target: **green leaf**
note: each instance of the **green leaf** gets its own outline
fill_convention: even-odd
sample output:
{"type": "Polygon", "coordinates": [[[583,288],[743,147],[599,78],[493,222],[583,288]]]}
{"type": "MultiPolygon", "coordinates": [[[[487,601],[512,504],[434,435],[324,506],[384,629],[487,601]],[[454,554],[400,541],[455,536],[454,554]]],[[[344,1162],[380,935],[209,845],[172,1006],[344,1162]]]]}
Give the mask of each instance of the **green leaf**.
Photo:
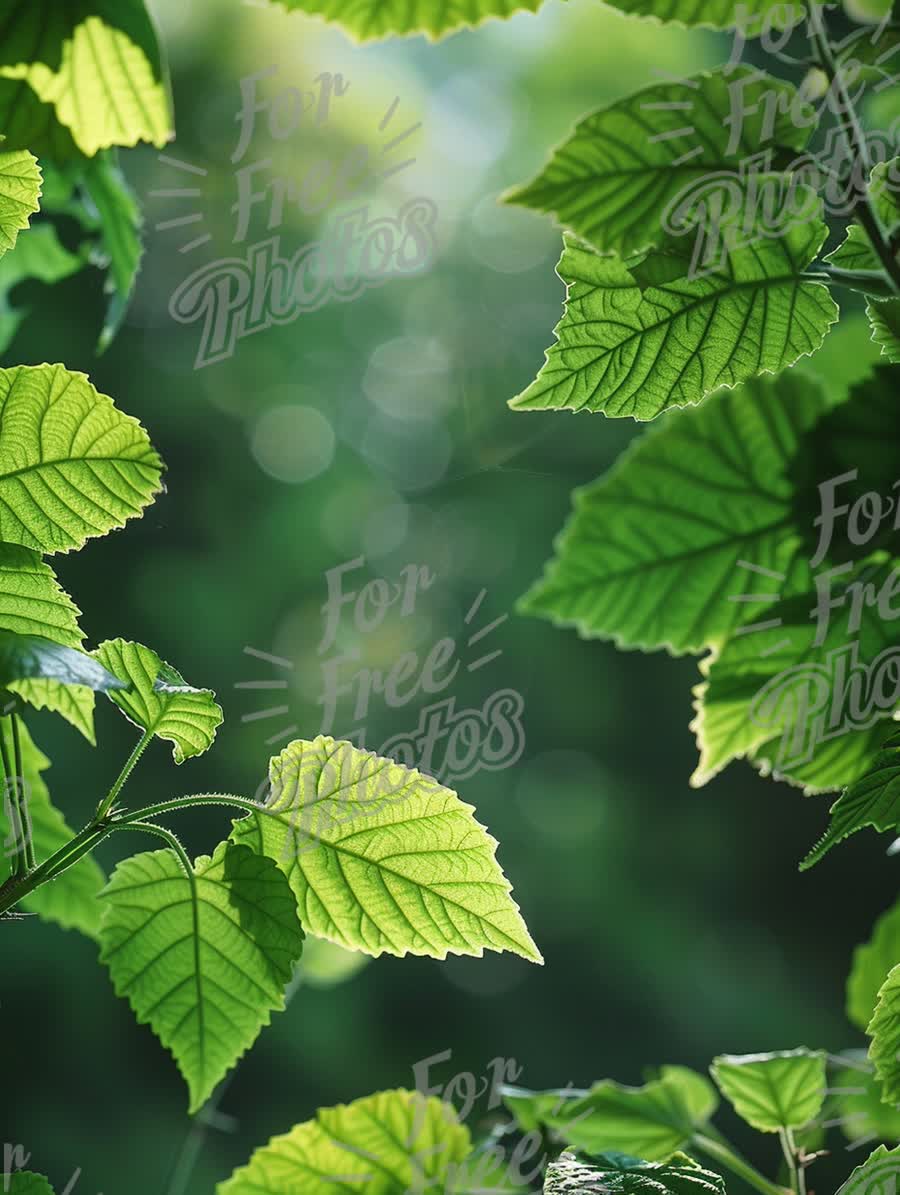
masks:
{"type": "Polygon", "coordinates": [[[0,631],[0,685],[10,688],[13,682],[26,678],[47,678],[69,685],[84,686],[101,691],[125,688],[128,683],[119,679],[89,655],[38,635],[22,635],[7,631],[0,631]]]}
{"type": "Polygon", "coordinates": [[[900,961],[900,900],[895,905],[881,916],[875,924],[870,940],[856,948],[847,982],[847,1013],[849,1020],[861,1030],[866,1030],[874,1014],[879,992],[889,973],[900,961]]]}
{"type": "Polygon", "coordinates": [[[881,832],[894,832],[900,827],[900,733],[885,741],[865,774],[848,787],[830,809],[831,820],[825,833],[810,851],[801,864],[801,870],[807,870],[822,859],[834,846],[865,827],[872,827],[881,832]]]}
{"type": "Polygon", "coordinates": [[[510,1085],[502,1085],[499,1090],[505,1104],[512,1113],[517,1124],[524,1133],[529,1133],[550,1122],[566,1101],[584,1098],[588,1093],[582,1090],[561,1089],[536,1092],[510,1085]]]}
{"type": "Polygon", "coordinates": [[[85,259],[72,253],[62,245],[52,224],[44,222],[30,229],[28,236],[19,239],[15,252],[0,258],[0,353],[5,352],[22,322],[30,312],[31,306],[11,302],[11,291],[21,283],[32,280],[51,285],[81,270],[85,264],[85,259]]]}
{"type": "Polygon", "coordinates": [[[725,1195],[725,1184],[721,1176],[702,1168],[688,1156],[678,1153],[667,1163],[643,1161],[620,1153],[607,1153],[588,1158],[581,1158],[565,1152],[548,1166],[544,1187],[544,1195],[654,1195],[725,1195]]]}
{"type": "Polygon", "coordinates": [[[14,247],[20,231],[29,228],[29,217],[39,210],[39,198],[41,191],[41,173],[36,159],[29,151],[0,152],[0,256],[14,247]]]}
{"type": "Polygon", "coordinates": [[[617,8],[626,13],[653,18],[664,23],[721,30],[739,26],[744,36],[758,36],[764,27],[775,29],[797,23],[803,19],[804,10],[801,5],[780,4],[777,0],[701,0],[608,0],[617,8]]]}
{"type": "Polygon", "coordinates": [[[885,1102],[894,1106],[900,1105],[900,965],[896,965],[887,975],[879,991],[874,1013],[866,1031],[872,1039],[869,1050],[869,1058],[874,1063],[876,1076],[883,1086],[883,1098],[885,1102]]]}
{"type": "Polygon", "coordinates": [[[274,1010],[285,1008],[283,992],[302,949],[303,934],[297,919],[296,903],[284,876],[271,861],[239,846],[222,842],[211,856],[198,857],[187,877],[174,851],[164,850],[135,855],[119,864],[100,896],[105,906],[101,930],[101,960],[107,964],[117,995],[127,997],[140,1023],[148,1023],[173,1056],[189,1088],[191,1113],[201,1107],[216,1085],[254,1041],[274,1010]]]}
{"type": "MultiPolygon", "coordinates": [[[[867,605],[860,613],[860,627],[851,629],[848,611],[850,584],[870,584],[878,594],[891,585],[896,566],[889,564],[876,567],[862,564],[849,575],[831,578],[832,599],[845,604],[831,611],[820,644],[817,596],[815,591],[776,602],[700,664],[706,681],[695,689],[697,716],[693,723],[701,758],[691,783],[702,786],[732,760],[747,756],[765,771],[788,777],[814,791],[834,790],[856,781],[868,771],[887,733],[892,703],[868,706],[869,694],[882,692],[873,681],[857,715],[849,677],[861,667],[890,681],[890,657],[883,655],[900,642],[899,624],[882,616],[877,606],[867,605]]],[[[828,583],[819,572],[820,589],[827,593],[828,583]]]]}
{"type": "Polygon", "coordinates": [[[663,230],[675,210],[697,200],[713,175],[721,189],[723,173],[736,172],[745,160],[765,151],[805,147],[813,123],[812,111],[791,85],[773,79],[748,66],[729,71],[719,70],[680,82],[661,83],[644,89],[585,118],[532,182],[504,194],[503,200],[555,215],[559,222],[600,249],[626,254],[666,241],[672,234],[663,230]],[[732,134],[730,114],[737,94],[747,114],[732,134]]]}
{"type": "Polygon", "coordinates": [[[840,43],[840,48],[835,56],[837,64],[854,84],[862,82],[869,83],[892,79],[896,72],[897,53],[900,48],[900,26],[879,24],[870,25],[852,33],[840,43]]]}
{"type": "Polygon", "coordinates": [[[661,1069],[660,1076],[637,1088],[624,1086],[610,1080],[601,1081],[581,1098],[563,1101],[545,1121],[568,1144],[583,1152],[596,1153],[612,1150],[650,1161],[666,1161],[689,1144],[695,1133],[703,1128],[715,1112],[718,1102],[715,1090],[706,1078],[684,1067],[668,1066],[661,1069]]]}
{"type": "Polygon", "coordinates": [[[509,950],[537,963],[543,961],[510,894],[511,887],[495,859],[496,842],[473,817],[474,809],[430,776],[321,735],[312,742],[296,740],[270,762],[270,794],[263,809],[235,822],[232,838],[274,859],[283,868],[297,897],[301,920],[309,933],[374,956],[415,954],[443,958],[449,953],[481,956],[484,949],[509,950]]]}
{"type": "Polygon", "coordinates": [[[556,557],[519,605],[523,612],[550,618],[558,625],[575,626],[582,635],[614,638],[620,647],[665,647],[674,652],[694,651],[722,640],[739,625],[764,609],[783,583],[765,574],[792,575],[790,585],[806,589],[811,575],[806,561],[798,557],[803,538],[792,523],[792,485],[784,473],[804,436],[827,406],[819,385],[795,372],[717,395],[698,409],[672,414],[636,441],[605,477],[574,493],[574,513],[556,544],[556,557]],[[759,592],[771,596],[753,603],[736,600],[759,592]]]}
{"type": "Polygon", "coordinates": [[[0,417],[5,435],[0,443],[0,539],[49,553],[79,547],[89,538],[107,533],[142,511],[160,489],[162,464],[139,422],[119,412],[108,397],[97,392],[84,374],[69,371],[59,364],[0,369],[0,417]]]}
{"type": "Polygon", "coordinates": [[[895,1142],[900,1141],[900,1110],[892,1108],[884,1103],[882,1086],[865,1063],[863,1051],[849,1051],[844,1054],[855,1064],[834,1073],[831,1087],[835,1109],[842,1133],[852,1143],[875,1139],[895,1142]]]}
{"type": "Polygon", "coordinates": [[[274,0],[290,11],[302,11],[339,25],[360,42],[379,40],[392,35],[424,34],[431,40],[462,29],[474,27],[492,18],[507,18],[520,11],[535,12],[543,0],[453,0],[437,6],[429,0],[372,0],[362,4],[349,0],[274,0]]]}
{"type": "Polygon", "coordinates": [[[214,700],[215,695],[211,690],[195,688],[187,684],[178,672],[147,647],[121,639],[104,641],[92,654],[111,672],[132,685],[130,691],[110,693],[110,698],[135,725],[173,744],[173,759],[179,764],[208,750],[223,719],[221,707],[214,700]]]}
{"type": "Polygon", "coordinates": [[[881,355],[893,363],[900,363],[900,299],[892,299],[882,302],[868,302],[866,310],[872,331],[872,341],[880,347],[881,355]]]}
{"type": "MultiPolygon", "coordinates": [[[[890,234],[900,220],[900,199],[897,192],[900,187],[900,156],[890,161],[877,164],[871,171],[867,188],[872,205],[885,232],[890,234]]],[[[883,265],[862,225],[854,224],[848,228],[845,241],[824,259],[832,265],[851,271],[883,271],[883,265]]]]}
{"type": "Polygon", "coordinates": [[[722,386],[732,386],[765,372],[779,372],[819,347],[839,312],[825,287],[802,276],[823,242],[826,227],[816,218],[794,226],[781,238],[767,237],[728,254],[721,268],[691,278],[680,263],[677,277],[667,279],[658,272],[668,259],[652,255],[640,264],[644,275],[653,279],[644,288],[620,259],[601,256],[567,234],[558,272],[568,288],[564,317],[555,329],[557,343],[547,350],[545,363],[534,382],[509,403],[515,409],[556,409],[601,411],[610,416],[650,420],[671,406],[694,405],[722,386]]]}
{"type": "Polygon", "coordinates": [[[464,1161],[470,1150],[469,1131],[459,1123],[451,1106],[415,1091],[393,1090],[374,1094],[345,1105],[319,1109],[314,1119],[300,1124],[256,1150],[249,1162],[216,1188],[216,1195],[280,1195],[293,1190],[307,1195],[337,1195],[341,1192],[356,1191],[371,1195],[405,1195],[409,1192],[449,1190],[455,1168],[464,1161]]]}
{"type": "Polygon", "coordinates": [[[10,33],[0,54],[0,72],[5,78],[25,81],[40,100],[54,106],[58,120],[68,129],[81,150],[89,155],[114,145],[132,146],[143,139],[161,148],[171,136],[167,95],[157,38],[142,0],[72,0],[62,7],[53,0],[1,0],[0,23],[10,33]]]}
{"type": "MultiPolygon", "coordinates": [[[[79,649],[84,639],[78,623],[79,610],[60,587],[52,570],[36,552],[18,545],[0,544],[0,628],[20,634],[42,636],[70,648],[79,649]]],[[[93,717],[94,697],[91,689],[50,679],[33,678],[7,682],[8,687],[36,708],[47,708],[60,713],[71,722],[93,743],[93,717]]]]}
{"type": "Polygon", "coordinates": [[[97,155],[87,166],[84,177],[84,187],[99,216],[102,254],[95,257],[96,264],[108,266],[106,289],[111,296],[97,351],[102,352],[108,347],[118,330],[127,311],[142,257],[141,230],[142,220],[139,206],[111,151],[97,155]]]}
{"type": "Polygon", "coordinates": [[[804,1127],[821,1112],[826,1092],[826,1056],[824,1052],[800,1048],[790,1051],[745,1055],[725,1055],[717,1057],[711,1065],[711,1073],[721,1091],[733,1106],[738,1115],[758,1131],[769,1132],[804,1127]]]}
{"type": "Polygon", "coordinates": [[[885,1146],[880,1145],[861,1166],[855,1168],[845,1183],[839,1189],[836,1195],[877,1195],[882,1192],[886,1195],[896,1187],[898,1172],[900,1168],[900,1149],[887,1150],[885,1146]]]}
{"type": "Polygon", "coordinates": [[[18,1171],[6,1178],[7,1184],[3,1189],[11,1195],[55,1195],[46,1177],[32,1172],[18,1171]]]}
{"type": "MultiPolygon", "coordinates": [[[[98,936],[101,909],[97,898],[105,882],[104,873],[92,856],[86,856],[57,877],[23,898],[21,906],[45,920],[54,922],[67,929],[73,928],[93,938],[98,936]]],[[[31,840],[38,864],[71,840],[75,833],[52,803],[42,774],[51,763],[34,743],[25,725],[20,722],[19,731],[26,810],[30,825],[31,840]]],[[[11,858],[15,850],[18,827],[11,825],[8,799],[0,802],[0,837],[4,850],[0,865],[0,884],[10,876],[11,858]]],[[[7,734],[8,755],[12,759],[11,737],[7,734]]]]}

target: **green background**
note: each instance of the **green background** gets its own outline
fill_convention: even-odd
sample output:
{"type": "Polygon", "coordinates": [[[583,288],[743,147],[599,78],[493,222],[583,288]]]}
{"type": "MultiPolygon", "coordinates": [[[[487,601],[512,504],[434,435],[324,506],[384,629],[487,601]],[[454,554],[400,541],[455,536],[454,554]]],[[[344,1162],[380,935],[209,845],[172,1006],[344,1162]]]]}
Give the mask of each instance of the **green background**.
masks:
{"type": "MultiPolygon", "coordinates": [[[[853,948],[892,899],[891,873],[871,836],[860,835],[803,877],[795,865],[824,828],[827,805],[736,764],[700,792],[688,786],[696,752],[689,726],[696,661],[622,651],[514,614],[515,600],[539,572],[570,506],[569,492],[607,469],[636,429],[629,420],[511,413],[505,403],[533,377],[561,310],[563,288],[553,271],[560,241],[549,220],[495,203],[502,190],[530,176],[578,118],[605,101],[667,76],[683,75],[728,57],[730,39],[631,21],[590,0],[561,3],[431,45],[421,37],[361,48],[312,19],[234,0],[159,0],[154,6],[172,69],[177,137],[168,154],[206,170],[195,201],[154,198],[152,191],[197,183],[144,148],[122,156],[146,214],[147,253],[133,308],[114,346],[99,360],[92,351],[104,307],[101,273],[90,270],[49,291],[27,282],[18,297],[38,302],[3,363],[58,361],[84,372],[147,427],[168,465],[167,489],[142,520],[54,565],[81,608],[90,640],[123,635],[151,645],[192,683],[215,688],[227,714],[213,751],[176,769],[164,743],[151,746],[127,793],[140,804],[188,792],[255,792],[271,750],[265,740],[291,721],[309,738],[319,731],[325,570],[364,555],[359,577],[396,579],[405,564],[427,564],[437,579],[409,619],[392,612],[375,633],[355,638],[345,617],[339,645],[375,668],[467,630],[463,617],[483,588],[480,623],[510,615],[485,641],[502,655],[452,688],[460,706],[478,705],[500,687],[524,695],[525,754],[513,768],[473,775],[459,789],[501,844],[499,856],[546,963],[541,969],[514,958],[377,960],[335,988],[302,981],[285,1015],[276,1015],[227,1086],[216,1125],[190,1130],[185,1089],[170,1057],[115,994],[90,942],[34,920],[5,928],[3,1024],[4,1141],[22,1144],[61,1189],[79,1167],[78,1195],[207,1193],[258,1145],[324,1106],[392,1086],[413,1086],[415,1061],[453,1050],[431,1073],[437,1085],[470,1071],[480,1080],[495,1057],[515,1059],[523,1086],[582,1086],[607,1075],[637,1084],[652,1065],[673,1061],[703,1069],[716,1053],[864,1044],[843,1016],[843,983],[853,948]],[[180,327],[167,312],[172,291],[204,258],[178,249],[202,229],[211,233],[210,257],[242,252],[231,243],[238,79],[275,63],[277,85],[304,88],[324,69],[351,81],[330,125],[273,144],[261,122],[251,154],[273,157],[272,173],[291,178],[361,142],[380,150],[378,122],[395,95],[401,98],[392,130],[423,122],[409,144],[417,162],[376,193],[389,210],[419,194],[438,204],[437,253],[428,270],[240,341],[232,359],[195,371],[198,326],[180,327]],[[236,689],[236,684],[290,675],[287,691],[236,689]],[[245,654],[247,646],[291,660],[290,674],[245,654]],[[195,228],[155,229],[190,210],[203,214],[195,228]],[[285,702],[290,715],[242,722],[242,716],[285,702]]],[[[31,719],[36,739],[55,761],[48,778],[55,801],[77,825],[113,780],[136,735],[108,702],[98,709],[99,750],[48,716],[31,719]]],[[[370,747],[415,724],[422,701],[394,711],[374,700],[367,723],[370,747]]],[[[227,812],[180,816],[190,850],[206,854],[228,831],[227,812]]],[[[291,249],[322,235],[325,221],[292,210],[279,234],[291,249]]],[[[778,1143],[751,1140],[734,1134],[765,1169],[774,1169],[778,1143]]],[[[850,1167],[839,1145],[816,1185],[822,1190],[850,1167]]],[[[825,372],[854,367],[836,341],[816,365],[825,372]]],[[[118,850],[154,848],[138,838],[103,849],[110,868],[118,850]]],[[[484,1098],[468,1123],[486,1124],[484,1098]]]]}

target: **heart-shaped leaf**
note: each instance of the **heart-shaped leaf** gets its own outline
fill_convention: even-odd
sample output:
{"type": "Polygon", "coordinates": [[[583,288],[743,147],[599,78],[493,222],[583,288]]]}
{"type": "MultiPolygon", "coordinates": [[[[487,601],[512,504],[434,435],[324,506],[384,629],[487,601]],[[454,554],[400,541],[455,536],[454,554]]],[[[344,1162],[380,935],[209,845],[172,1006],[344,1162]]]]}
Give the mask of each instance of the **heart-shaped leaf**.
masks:
{"type": "Polygon", "coordinates": [[[759,1131],[772,1132],[803,1127],[815,1118],[821,1110],[826,1094],[825,1052],[800,1048],[796,1050],[748,1055],[724,1055],[715,1059],[710,1068],[717,1085],[742,1118],[759,1131]]]}

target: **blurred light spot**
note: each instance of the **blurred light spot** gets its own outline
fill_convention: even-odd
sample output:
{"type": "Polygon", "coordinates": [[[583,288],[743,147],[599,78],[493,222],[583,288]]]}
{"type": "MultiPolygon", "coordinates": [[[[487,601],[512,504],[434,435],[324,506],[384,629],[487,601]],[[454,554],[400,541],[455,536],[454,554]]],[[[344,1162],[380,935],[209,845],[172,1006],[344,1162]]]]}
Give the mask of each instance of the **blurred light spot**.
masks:
{"type": "Polygon", "coordinates": [[[251,450],[256,461],[265,472],[280,481],[291,483],[305,482],[319,475],[330,466],[334,456],[335,438],[331,425],[320,412],[310,407],[292,405],[271,408],[261,415],[255,423],[251,437],[251,450]]]}
{"type": "Polygon", "coordinates": [[[378,346],[372,354],[363,381],[363,389],[370,401],[386,414],[397,418],[432,419],[440,412],[452,406],[453,398],[448,379],[450,364],[449,356],[441,343],[433,338],[406,336],[388,341],[378,346]]]}
{"type": "Polygon", "coordinates": [[[542,754],[520,765],[517,771],[516,800],[524,815],[541,833],[568,844],[575,844],[598,829],[605,819],[607,808],[606,792],[609,782],[604,772],[588,754],[568,750],[554,750],[542,754]]]}
{"type": "Polygon", "coordinates": [[[383,556],[399,547],[405,541],[409,527],[409,507],[404,502],[397,502],[373,512],[366,521],[363,533],[363,548],[366,556],[377,557],[383,556]]]}

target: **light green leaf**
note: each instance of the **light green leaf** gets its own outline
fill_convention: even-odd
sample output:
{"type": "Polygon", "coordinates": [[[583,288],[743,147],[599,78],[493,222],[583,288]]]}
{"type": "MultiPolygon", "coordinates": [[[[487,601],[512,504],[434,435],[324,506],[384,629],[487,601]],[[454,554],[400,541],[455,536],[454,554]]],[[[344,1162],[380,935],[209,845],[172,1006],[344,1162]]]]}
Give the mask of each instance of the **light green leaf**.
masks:
{"type": "Polygon", "coordinates": [[[565,1153],[548,1166],[544,1186],[544,1195],[725,1195],[725,1184],[721,1176],[702,1168],[686,1154],[675,1154],[668,1163],[648,1162],[619,1153],[607,1153],[583,1159],[570,1153],[565,1153]]]}
{"type": "Polygon", "coordinates": [[[41,173],[36,159],[29,151],[15,150],[0,153],[0,254],[4,254],[15,246],[19,231],[29,228],[29,217],[39,210],[39,198],[41,191],[41,173]]]}
{"type": "Polygon", "coordinates": [[[872,1039],[869,1050],[869,1058],[874,1063],[876,1076],[883,1086],[883,1100],[894,1107],[900,1105],[900,965],[896,965],[887,975],[879,991],[874,1013],[866,1031],[872,1039]]]}
{"type": "Polygon", "coordinates": [[[513,1114],[516,1122],[525,1134],[532,1132],[543,1124],[548,1124],[563,1107],[565,1102],[585,1097],[588,1093],[583,1090],[561,1089],[536,1092],[510,1085],[502,1085],[499,1090],[505,1104],[513,1114]]]}
{"type": "Polygon", "coordinates": [[[0,19],[3,28],[12,32],[0,53],[0,76],[26,82],[40,100],[54,106],[58,120],[69,130],[81,150],[89,155],[114,145],[132,146],[143,140],[162,147],[171,136],[168,102],[157,40],[143,0],[70,0],[64,7],[51,0],[1,0],[0,19]]]}
{"type": "Polygon", "coordinates": [[[844,1054],[853,1065],[834,1073],[831,1086],[836,1114],[842,1133],[852,1144],[865,1140],[900,1141],[900,1110],[890,1107],[884,1103],[882,1086],[866,1063],[864,1051],[848,1051],[844,1054]]]}
{"type": "MultiPolygon", "coordinates": [[[[900,627],[895,620],[885,620],[877,606],[868,605],[860,614],[859,628],[850,629],[848,609],[851,582],[871,584],[877,594],[893,584],[894,566],[886,564],[877,568],[863,564],[850,574],[831,577],[833,600],[845,603],[831,611],[820,644],[816,593],[812,592],[774,603],[741,634],[736,633],[700,664],[707,681],[695,689],[697,716],[693,723],[701,758],[691,783],[702,786],[732,760],[747,756],[762,768],[818,791],[833,790],[854,782],[868,771],[887,733],[892,704],[873,705],[852,719],[846,678],[856,665],[883,671],[891,662],[880,657],[900,642],[900,627]]],[[[817,574],[823,594],[829,591],[824,569],[817,574]]]]}
{"type": "Polygon", "coordinates": [[[381,1092],[344,1105],[319,1109],[314,1119],[298,1125],[254,1152],[249,1162],[216,1188],[216,1195],[283,1195],[291,1190],[308,1195],[346,1195],[347,1191],[370,1195],[403,1195],[415,1191],[452,1190],[453,1173],[470,1152],[469,1131],[459,1123],[451,1106],[417,1092],[394,1090],[381,1092]]]}
{"type": "Polygon", "coordinates": [[[32,1172],[17,1171],[8,1178],[8,1185],[3,1189],[11,1195],[54,1195],[54,1191],[46,1177],[32,1172]]]}
{"type": "Polygon", "coordinates": [[[112,152],[108,151],[97,155],[86,167],[83,184],[90,201],[98,214],[102,253],[95,255],[95,263],[109,268],[105,291],[110,294],[109,306],[97,350],[103,352],[115,336],[127,311],[142,257],[141,231],[142,219],[139,206],[124,177],[112,152]]]}
{"type": "Polygon", "coordinates": [[[784,4],[773,0],[714,0],[608,0],[617,8],[624,12],[644,17],[649,17],[665,23],[722,30],[739,26],[745,36],[758,36],[764,27],[775,29],[797,23],[803,19],[804,10],[802,5],[784,4]]]}
{"type": "Polygon", "coordinates": [[[711,1073],[721,1091],[733,1106],[738,1115],[758,1131],[775,1132],[784,1129],[802,1128],[815,1118],[821,1110],[826,1094],[826,1056],[824,1052],[801,1048],[789,1051],[744,1055],[723,1055],[716,1058],[711,1065],[711,1073]]]}
{"type": "MultiPolygon", "coordinates": [[[[55,878],[22,899],[22,907],[67,929],[72,927],[93,938],[97,937],[100,919],[100,905],[97,898],[105,882],[105,875],[93,857],[86,856],[55,878]]],[[[53,805],[42,774],[51,763],[34,743],[25,725],[20,722],[19,730],[26,808],[36,860],[40,863],[69,841],[75,833],[67,824],[63,816],[53,805]]],[[[0,884],[10,876],[12,858],[19,840],[19,827],[12,824],[8,799],[0,801],[0,840],[3,844],[3,856],[0,860],[0,884]]],[[[7,734],[8,758],[13,759],[11,736],[7,734]]]]}
{"type": "Polygon", "coordinates": [[[105,906],[101,930],[101,960],[108,965],[116,993],[128,999],[140,1023],[148,1023],[173,1056],[190,1090],[190,1112],[195,1112],[269,1022],[271,1011],[284,1009],[283,991],[302,949],[303,936],[293,895],[281,872],[270,860],[234,844],[221,843],[212,855],[197,858],[188,877],[174,852],[166,850],[137,854],[119,864],[100,896],[105,906]]]}
{"type": "Polygon", "coordinates": [[[871,1020],[875,1010],[879,992],[889,973],[900,961],[900,900],[895,905],[881,916],[874,926],[870,940],[856,948],[847,982],[847,1013],[849,1020],[864,1032],[871,1020]]]}
{"type": "MultiPolygon", "coordinates": [[[[836,845],[865,827],[872,827],[881,832],[894,832],[900,825],[900,735],[895,735],[884,742],[865,773],[845,790],[830,810],[831,821],[825,833],[810,851],[801,864],[801,870],[809,869],[836,845]]],[[[896,961],[900,961],[899,952],[896,961]]]]}
{"type": "Polygon", "coordinates": [[[9,683],[7,687],[36,709],[46,709],[60,715],[79,731],[92,745],[96,745],[94,722],[95,699],[93,690],[80,685],[63,683],[57,680],[34,678],[9,683]]]}
{"type": "Polygon", "coordinates": [[[563,1101],[544,1121],[559,1134],[566,1143],[583,1152],[596,1153],[612,1150],[650,1161],[666,1161],[688,1145],[695,1133],[702,1130],[717,1109],[718,1099],[712,1084],[703,1076],[684,1067],[668,1066],[661,1069],[660,1076],[637,1088],[624,1086],[610,1080],[601,1081],[581,1098],[563,1101]]]}
{"type": "MultiPolygon", "coordinates": [[[[71,648],[79,649],[84,637],[77,623],[79,611],[57,583],[54,573],[36,552],[18,545],[0,544],[0,628],[21,634],[40,635],[71,648]]],[[[8,687],[36,708],[47,708],[60,713],[71,722],[93,743],[93,717],[94,697],[91,689],[50,679],[33,678],[7,682],[8,687]]]]}
{"type": "MultiPolygon", "coordinates": [[[[879,163],[872,169],[867,187],[872,204],[885,232],[890,234],[900,220],[900,157],[890,161],[879,163]]],[[[848,228],[845,241],[824,259],[832,265],[851,271],[875,271],[880,273],[884,267],[862,225],[854,224],[848,228]]]]}
{"type": "Polygon", "coordinates": [[[825,226],[813,218],[792,228],[781,238],[768,237],[729,253],[721,267],[690,279],[680,264],[677,278],[659,273],[667,258],[652,255],[639,265],[645,277],[657,278],[642,289],[634,273],[615,257],[603,257],[567,234],[558,273],[568,287],[564,317],[555,329],[557,343],[547,350],[545,363],[533,384],[509,403],[512,408],[602,411],[609,416],[650,420],[671,406],[694,405],[722,386],[732,386],[765,372],[779,372],[819,347],[839,312],[825,287],[802,277],[824,240],[825,226]]]}
{"type": "Polygon", "coordinates": [[[178,672],[147,647],[121,639],[104,641],[92,654],[111,672],[132,685],[131,691],[110,693],[110,698],[135,725],[173,744],[173,756],[176,764],[203,753],[211,746],[223,717],[221,708],[214,700],[215,695],[211,690],[195,688],[187,684],[178,672]]]}
{"type": "Polygon", "coordinates": [[[108,397],[98,393],[84,374],[69,371],[59,364],[0,369],[0,416],[5,434],[0,442],[0,539],[49,553],[79,547],[90,537],[106,534],[143,510],[160,488],[162,464],[138,421],[119,412],[108,397]]]}
{"type": "Polygon", "coordinates": [[[880,347],[881,355],[892,363],[900,363],[900,299],[892,299],[882,302],[867,302],[866,310],[872,331],[872,341],[880,347]]]}
{"type": "Polygon", "coordinates": [[[543,961],[510,894],[512,889],[495,859],[496,842],[473,817],[474,809],[430,776],[321,735],[313,741],[295,741],[270,762],[270,795],[263,809],[235,822],[233,838],[274,859],[284,870],[297,897],[301,920],[309,933],[374,956],[415,954],[443,958],[449,953],[481,956],[484,949],[509,950],[537,963],[543,961]]]}
{"type": "Polygon", "coordinates": [[[274,0],[290,11],[302,11],[339,25],[357,41],[366,42],[383,39],[392,35],[411,35],[421,33],[431,40],[465,28],[475,27],[492,18],[507,18],[520,11],[535,12],[543,0],[453,0],[437,6],[429,0],[371,0],[361,3],[357,0],[274,0]]]}
{"type": "Polygon", "coordinates": [[[887,1150],[882,1144],[873,1152],[861,1166],[855,1168],[845,1183],[839,1189],[836,1195],[876,1195],[880,1192],[886,1195],[891,1191],[896,1189],[898,1174],[900,1170],[900,1149],[887,1150]]]}
{"type": "Polygon", "coordinates": [[[51,285],[77,272],[85,266],[85,259],[72,253],[62,245],[52,224],[44,222],[33,226],[26,237],[20,238],[15,251],[0,258],[0,353],[5,352],[22,322],[30,312],[31,307],[12,302],[12,290],[21,283],[32,280],[51,285]]]}
{"type": "Polygon", "coordinates": [[[664,646],[675,652],[694,651],[716,642],[767,606],[782,586],[808,587],[810,568],[799,552],[803,540],[792,520],[792,483],[784,474],[803,437],[827,406],[819,385],[794,372],[770,381],[759,380],[710,398],[700,409],[673,413],[635,442],[606,477],[574,493],[574,513],[556,544],[556,557],[520,603],[520,609],[578,629],[582,635],[614,638],[619,646],[649,648],[664,646]],[[736,599],[761,593],[770,597],[752,603],[736,599]],[[769,579],[765,573],[775,573],[786,580],[769,579]]]}
{"type": "Polygon", "coordinates": [[[90,655],[37,635],[22,635],[3,630],[0,634],[0,685],[10,688],[13,682],[26,678],[48,678],[68,685],[87,686],[95,690],[106,691],[125,688],[128,683],[117,678],[90,655]]]}
{"type": "Polygon", "coordinates": [[[697,202],[713,175],[720,190],[724,175],[731,170],[737,183],[740,163],[762,152],[804,148],[813,125],[812,111],[792,86],[747,67],[698,75],[685,81],[655,84],[586,117],[533,181],[504,194],[503,200],[546,212],[599,249],[628,254],[651,245],[660,245],[673,234],[664,228],[679,210],[697,202]],[[737,95],[747,115],[738,123],[729,118],[737,95]]]}

